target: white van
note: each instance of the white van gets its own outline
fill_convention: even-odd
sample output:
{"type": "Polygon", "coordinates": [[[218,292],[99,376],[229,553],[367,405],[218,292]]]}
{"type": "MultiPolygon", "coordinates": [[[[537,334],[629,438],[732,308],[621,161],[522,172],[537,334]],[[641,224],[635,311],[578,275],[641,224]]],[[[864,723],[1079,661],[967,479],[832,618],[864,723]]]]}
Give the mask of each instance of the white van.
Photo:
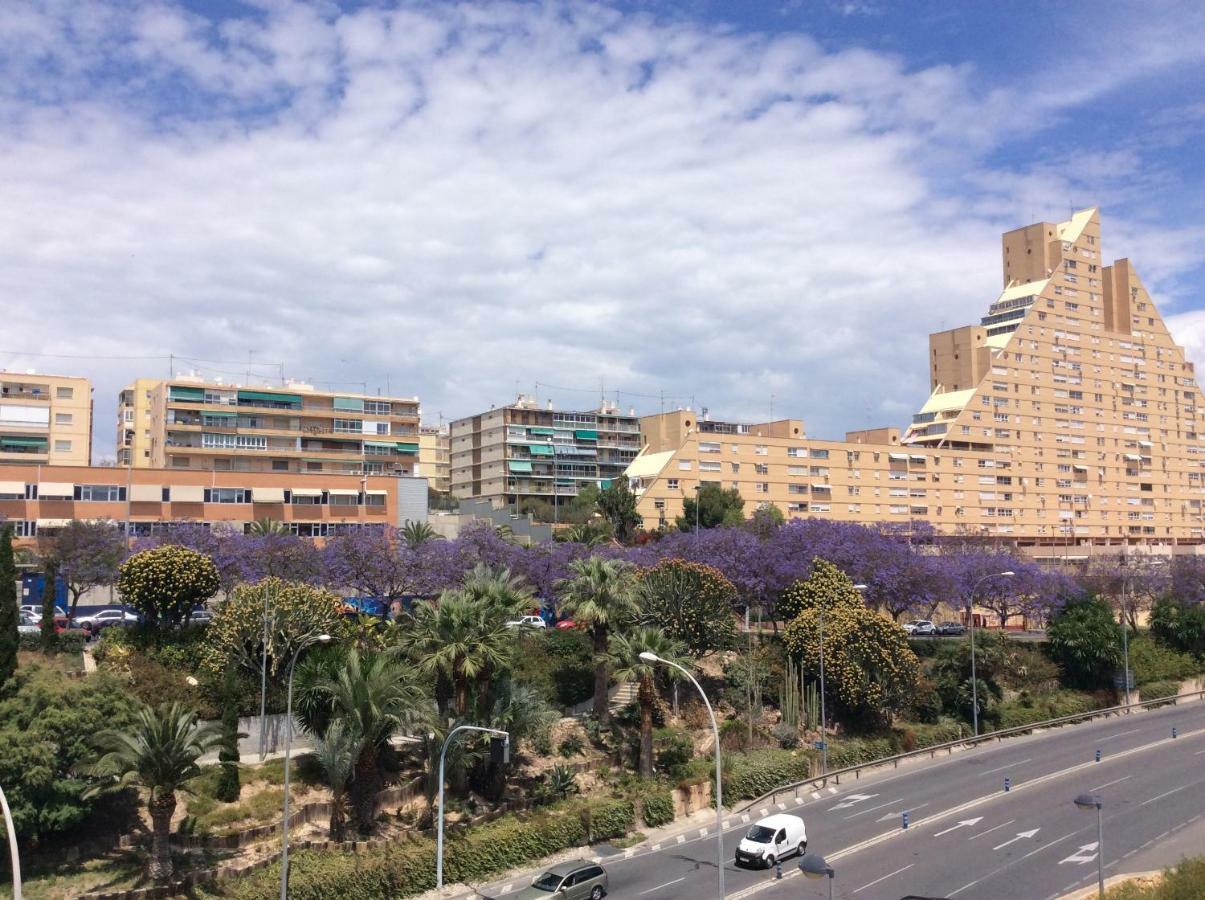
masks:
{"type": "Polygon", "coordinates": [[[786,814],[776,814],[762,819],[753,824],[738,846],[735,856],[736,863],[762,865],[769,867],[793,853],[804,854],[807,846],[806,830],[803,819],[797,816],[786,814]]]}

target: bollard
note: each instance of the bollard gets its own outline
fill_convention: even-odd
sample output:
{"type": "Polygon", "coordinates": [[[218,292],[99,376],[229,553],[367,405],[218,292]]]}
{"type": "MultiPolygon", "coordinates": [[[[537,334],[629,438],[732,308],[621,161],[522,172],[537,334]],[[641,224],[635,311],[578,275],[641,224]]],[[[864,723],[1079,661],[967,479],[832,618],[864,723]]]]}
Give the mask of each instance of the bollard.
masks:
{"type": "Polygon", "coordinates": [[[1004,791],[1009,792],[1011,788],[1011,781],[1010,777],[1006,776],[1004,778],[1004,791]]]}
{"type": "Polygon", "coordinates": [[[782,866],[780,861],[777,858],[775,861],[776,879],[781,881],[782,877],[782,866]]]}
{"type": "Polygon", "coordinates": [[[1102,753],[1100,749],[1095,750],[1095,760],[1098,764],[1101,760],[1102,753]]]}
{"type": "Polygon", "coordinates": [[[1177,727],[1173,725],[1172,730],[1172,738],[1174,739],[1178,737],[1177,727]]]}
{"type": "Polygon", "coordinates": [[[907,830],[909,826],[909,813],[905,810],[902,814],[902,829],[907,830]]]}

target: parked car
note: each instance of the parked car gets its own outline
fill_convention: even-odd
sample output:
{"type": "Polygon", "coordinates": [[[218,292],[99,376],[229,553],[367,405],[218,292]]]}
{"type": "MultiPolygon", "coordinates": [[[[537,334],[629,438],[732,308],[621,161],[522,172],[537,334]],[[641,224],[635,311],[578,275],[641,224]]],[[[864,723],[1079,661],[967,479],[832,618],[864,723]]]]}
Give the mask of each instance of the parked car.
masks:
{"type": "Polygon", "coordinates": [[[89,616],[78,617],[75,621],[75,627],[83,629],[90,636],[95,635],[105,628],[115,625],[126,627],[134,625],[140,621],[137,615],[118,609],[106,609],[89,616]]]}
{"type": "Polygon", "coordinates": [[[18,634],[35,634],[40,633],[41,627],[39,622],[35,622],[29,614],[22,609],[19,615],[18,634]]]}
{"type": "Polygon", "coordinates": [[[557,629],[571,629],[577,627],[577,623],[571,619],[563,619],[557,623],[555,627],[557,629]]]}
{"type": "Polygon", "coordinates": [[[558,895],[558,900],[600,900],[608,893],[608,877],[602,866],[589,860],[579,859],[552,866],[532,881],[531,886],[519,892],[516,896],[517,900],[547,900],[550,896],[558,895]]]}
{"type": "Polygon", "coordinates": [[[735,864],[763,865],[768,868],[792,853],[803,855],[807,847],[806,829],[802,818],[788,814],[775,814],[755,822],[739,844],[735,854],[735,864]]]}
{"type": "Polygon", "coordinates": [[[186,623],[188,625],[205,625],[210,623],[213,617],[212,613],[207,609],[198,609],[191,612],[186,623]]]}
{"type": "Polygon", "coordinates": [[[506,628],[532,628],[545,629],[547,626],[546,622],[538,615],[526,615],[516,620],[505,622],[506,628]]]}
{"type": "Polygon", "coordinates": [[[936,634],[936,627],[932,621],[926,620],[916,620],[903,625],[904,629],[909,635],[924,636],[930,636],[936,634]]]}
{"type": "MultiPolygon", "coordinates": [[[[20,611],[29,615],[35,625],[41,622],[43,606],[41,604],[26,604],[20,606],[20,611]]],[[[61,607],[56,605],[55,610],[56,618],[66,618],[67,612],[61,607]]]]}
{"type": "Polygon", "coordinates": [[[945,636],[959,636],[964,634],[967,629],[962,623],[954,621],[946,621],[937,624],[937,634],[945,636]]]}

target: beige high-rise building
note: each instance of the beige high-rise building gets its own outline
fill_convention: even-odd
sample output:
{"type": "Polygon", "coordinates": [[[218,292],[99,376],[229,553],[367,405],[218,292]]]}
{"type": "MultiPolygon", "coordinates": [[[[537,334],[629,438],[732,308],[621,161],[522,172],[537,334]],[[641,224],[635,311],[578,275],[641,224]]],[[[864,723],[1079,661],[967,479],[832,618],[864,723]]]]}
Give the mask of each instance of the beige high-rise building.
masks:
{"type": "Polygon", "coordinates": [[[998,536],[1029,545],[1205,544],[1205,403],[1193,366],[1172,339],[1129,259],[1104,264],[1098,210],[1088,209],[1061,223],[1038,223],[1003,235],[1004,286],[979,323],[930,335],[931,393],[901,438],[893,428],[851,433],[842,442],[808,439],[799,420],[750,425],[710,422],[684,410],[641,419],[643,452],[627,470],[647,526],[673,523],[686,497],[705,480],[739,488],[749,513],[761,502],[774,503],[790,517],[817,516],[869,523],[927,521],[943,532],[998,536]]]}
{"type": "Polygon", "coordinates": [[[420,409],[418,399],[317,391],[309,385],[294,382],[282,387],[253,387],[204,381],[194,376],[180,376],[167,380],[139,379],[120,394],[117,449],[122,464],[137,467],[223,471],[335,474],[413,475],[418,457],[420,409]]]}
{"type": "Polygon", "coordinates": [[[92,388],[86,378],[0,371],[0,464],[37,464],[86,466],[91,464],[92,388]]]}
{"type": "Polygon", "coordinates": [[[419,434],[419,474],[427,478],[431,489],[444,495],[450,492],[450,432],[447,425],[441,426],[421,426],[419,434]]]}

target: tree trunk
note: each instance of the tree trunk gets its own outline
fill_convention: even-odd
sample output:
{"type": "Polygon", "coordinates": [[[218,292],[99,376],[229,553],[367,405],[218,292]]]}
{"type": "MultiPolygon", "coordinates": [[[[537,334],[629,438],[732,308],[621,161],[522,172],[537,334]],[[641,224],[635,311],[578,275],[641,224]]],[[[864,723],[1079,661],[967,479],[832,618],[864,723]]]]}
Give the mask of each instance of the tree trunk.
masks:
{"type": "Polygon", "coordinates": [[[345,840],[346,824],[345,814],[346,790],[341,790],[337,792],[332,791],[331,812],[329,823],[329,829],[330,839],[334,841],[341,841],[345,840]]]}
{"type": "Polygon", "coordinates": [[[467,706],[467,681],[463,675],[457,675],[454,691],[454,708],[457,716],[460,717],[464,716],[467,706]]]}
{"type": "Polygon", "coordinates": [[[148,808],[152,821],[152,847],[149,865],[149,875],[153,881],[167,881],[172,877],[173,869],[170,848],[170,829],[171,819],[176,807],[176,798],[174,792],[170,792],[149,801],[148,808]]]}
{"type": "Polygon", "coordinates": [[[638,691],[638,698],[640,710],[639,772],[642,777],[649,778],[653,777],[653,708],[656,698],[651,678],[647,677],[641,678],[638,691]]]}
{"type": "Polygon", "coordinates": [[[358,831],[364,835],[370,834],[375,828],[377,808],[377,799],[379,775],[377,768],[378,752],[375,746],[368,743],[361,752],[357,761],[351,787],[352,805],[358,831]]]}
{"type": "Polygon", "coordinates": [[[606,627],[596,626],[593,630],[593,646],[595,657],[594,682],[594,698],[593,713],[601,725],[606,725],[609,721],[609,699],[608,695],[609,681],[609,670],[606,656],[609,642],[606,627]]]}

